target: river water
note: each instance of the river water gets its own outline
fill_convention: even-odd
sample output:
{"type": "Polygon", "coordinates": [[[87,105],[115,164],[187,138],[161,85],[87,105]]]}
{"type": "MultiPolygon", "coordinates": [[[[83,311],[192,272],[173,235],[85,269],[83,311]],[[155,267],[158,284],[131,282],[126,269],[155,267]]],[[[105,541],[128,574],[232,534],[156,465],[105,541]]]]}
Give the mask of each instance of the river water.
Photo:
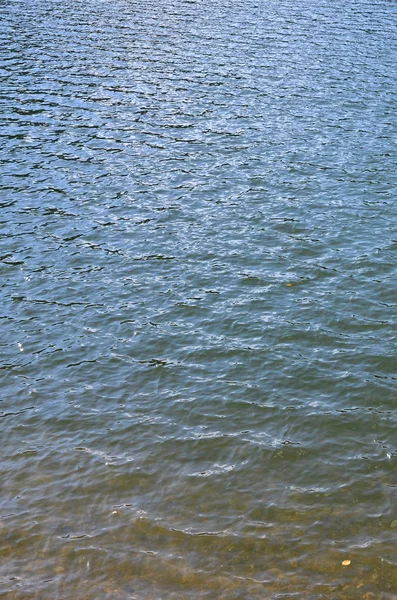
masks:
{"type": "Polygon", "coordinates": [[[8,600],[259,600],[278,599],[386,600],[397,598],[397,385],[395,345],[397,218],[397,6],[394,1],[334,0],[157,0],[0,0],[1,337],[0,596],[8,600]]]}

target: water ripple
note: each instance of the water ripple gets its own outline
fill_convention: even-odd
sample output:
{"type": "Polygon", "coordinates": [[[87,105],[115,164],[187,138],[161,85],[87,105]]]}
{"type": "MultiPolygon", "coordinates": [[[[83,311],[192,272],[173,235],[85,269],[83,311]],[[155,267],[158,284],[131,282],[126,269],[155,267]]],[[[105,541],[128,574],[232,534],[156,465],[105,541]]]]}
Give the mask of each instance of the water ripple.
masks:
{"type": "Polygon", "coordinates": [[[395,255],[396,247],[396,7],[391,1],[350,0],[342,6],[325,0],[298,3],[250,0],[241,5],[229,0],[117,1],[1,0],[0,33],[1,193],[0,204],[0,350],[2,443],[0,523],[0,588],[10,600],[74,598],[110,600],[280,598],[395,599],[396,464],[395,255]]]}

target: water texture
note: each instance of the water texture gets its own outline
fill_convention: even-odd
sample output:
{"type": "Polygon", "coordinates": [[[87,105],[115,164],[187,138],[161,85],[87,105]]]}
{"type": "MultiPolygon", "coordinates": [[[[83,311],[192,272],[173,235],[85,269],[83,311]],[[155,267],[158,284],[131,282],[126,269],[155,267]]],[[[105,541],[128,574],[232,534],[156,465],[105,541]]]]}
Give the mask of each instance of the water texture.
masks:
{"type": "Polygon", "coordinates": [[[0,443],[0,597],[9,600],[260,600],[277,599],[388,600],[397,598],[396,278],[397,222],[397,5],[394,1],[334,0],[166,0],[1,0],[0,5],[0,221],[0,356],[1,360],[0,443]]]}

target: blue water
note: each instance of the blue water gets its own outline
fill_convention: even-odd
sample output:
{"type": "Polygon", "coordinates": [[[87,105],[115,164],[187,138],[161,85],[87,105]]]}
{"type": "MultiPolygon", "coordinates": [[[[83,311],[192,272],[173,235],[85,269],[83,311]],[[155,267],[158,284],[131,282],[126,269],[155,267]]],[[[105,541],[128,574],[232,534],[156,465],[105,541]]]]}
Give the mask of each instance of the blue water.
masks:
{"type": "Polygon", "coordinates": [[[0,352],[2,381],[0,391],[0,596],[8,600],[257,600],[285,598],[312,600],[395,600],[397,596],[396,288],[397,212],[397,4],[390,0],[363,1],[172,0],[147,3],[134,0],[1,0],[0,5],[0,207],[0,352]]]}

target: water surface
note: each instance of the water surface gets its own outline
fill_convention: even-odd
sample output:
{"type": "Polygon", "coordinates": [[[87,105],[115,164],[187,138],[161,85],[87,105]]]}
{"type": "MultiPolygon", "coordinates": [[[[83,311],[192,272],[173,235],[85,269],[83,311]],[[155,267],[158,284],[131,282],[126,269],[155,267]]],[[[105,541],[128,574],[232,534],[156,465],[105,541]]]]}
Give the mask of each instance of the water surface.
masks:
{"type": "Polygon", "coordinates": [[[1,222],[0,256],[1,396],[0,595],[8,600],[199,600],[258,600],[282,598],[350,600],[397,599],[396,293],[397,85],[397,6],[394,1],[216,0],[139,2],[135,0],[2,0],[0,4],[1,222]]]}

